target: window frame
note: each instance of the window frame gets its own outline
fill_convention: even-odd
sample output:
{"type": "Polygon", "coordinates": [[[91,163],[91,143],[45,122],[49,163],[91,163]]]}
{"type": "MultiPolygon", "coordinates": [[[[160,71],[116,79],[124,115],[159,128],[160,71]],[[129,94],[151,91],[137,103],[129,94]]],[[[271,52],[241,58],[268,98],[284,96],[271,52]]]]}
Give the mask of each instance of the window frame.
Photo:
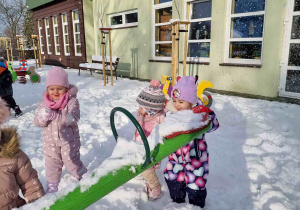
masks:
{"type": "Polygon", "coordinates": [[[51,38],[50,31],[50,18],[46,17],[44,19],[45,28],[46,42],[47,54],[50,55],[52,54],[51,47],[51,43],[49,43],[48,38],[51,38]],[[47,27],[47,19],[49,23],[47,27]],[[46,29],[49,29],[49,35],[48,32],[47,33],[48,30],[46,29]]]}
{"type": "Polygon", "coordinates": [[[57,47],[60,47],[60,44],[56,42],[56,37],[60,38],[59,37],[59,29],[58,20],[58,16],[56,15],[54,15],[52,16],[53,28],[54,44],[55,51],[55,55],[60,55],[61,48],[59,52],[57,52],[57,47]],[[55,24],[54,18],[56,18],[56,22],[58,23],[55,24]],[[55,31],[56,27],[58,30],[56,35],[56,29],[55,31]]]}
{"type": "Polygon", "coordinates": [[[40,50],[41,54],[44,54],[44,50],[42,49],[44,49],[44,45],[42,41],[43,36],[42,33],[42,28],[43,30],[42,25],[42,19],[38,19],[37,21],[38,27],[39,38],[40,46],[40,50]]]}
{"type": "MultiPolygon", "coordinates": [[[[212,20],[212,9],[210,18],[205,18],[191,19],[192,15],[192,10],[193,4],[197,3],[206,2],[210,1],[212,5],[214,1],[210,0],[187,0],[186,3],[189,8],[189,14],[186,15],[187,18],[191,23],[195,22],[213,21],[212,20]]],[[[208,43],[208,41],[211,45],[211,38],[209,39],[191,40],[189,39],[190,35],[191,24],[190,24],[188,28],[188,35],[187,50],[188,48],[190,43],[208,43]]],[[[198,62],[210,62],[210,56],[208,57],[188,57],[188,53],[187,56],[187,61],[198,62]]],[[[211,28],[212,30],[212,27],[211,28]]],[[[210,50],[211,52],[211,49],[210,50]]]]}
{"type": "Polygon", "coordinates": [[[126,23],[126,15],[130,14],[137,13],[137,18],[138,16],[138,10],[136,9],[134,10],[132,10],[124,12],[114,13],[109,15],[109,27],[112,28],[120,28],[133,27],[137,27],[138,25],[138,21],[133,23],[126,23]],[[116,16],[122,16],[122,24],[112,25],[111,22],[111,18],[116,16]]]}
{"type": "Polygon", "coordinates": [[[70,56],[70,37],[69,30],[68,28],[68,33],[65,32],[65,26],[69,27],[68,20],[68,14],[66,11],[65,13],[61,13],[62,28],[63,36],[64,53],[65,56],[70,56]],[[65,39],[65,35],[68,35],[69,40],[69,44],[66,44],[65,39]],[[64,20],[63,15],[67,15],[66,16],[67,21],[65,23],[64,20]],[[69,46],[69,53],[67,53],[67,46],[69,46]]]}
{"type": "MultiPolygon", "coordinates": [[[[155,54],[156,44],[171,44],[172,47],[172,40],[170,41],[156,41],[155,38],[155,31],[157,26],[171,25],[171,22],[159,23],[155,23],[155,16],[156,10],[171,7],[171,9],[173,5],[173,1],[163,3],[159,4],[154,4],[154,0],[153,2],[152,17],[153,24],[152,25],[153,32],[152,37],[153,42],[152,47],[152,56],[154,60],[158,60],[171,61],[172,59],[172,55],[169,57],[156,56],[155,54]]],[[[172,12],[172,16],[173,18],[173,14],[172,12]]],[[[172,31],[171,34],[172,36],[172,31]]],[[[172,18],[171,19],[172,21],[172,18]]]]}
{"type": "Polygon", "coordinates": [[[80,25],[79,10],[77,9],[73,10],[72,11],[72,20],[73,32],[74,46],[74,50],[75,56],[81,56],[82,54],[83,53],[78,53],[77,50],[77,46],[81,46],[81,38],[80,27],[81,29],[80,25]],[[80,44],[77,44],[76,41],[76,35],[79,34],[80,38],[80,44]],[[77,11],[78,13],[78,20],[74,20],[74,12],[77,11]],[[75,24],[78,23],[79,25],[79,32],[75,32],[75,24]]]}
{"type": "Polygon", "coordinates": [[[231,14],[232,12],[232,6],[233,0],[227,0],[227,12],[225,32],[226,32],[225,43],[224,63],[245,64],[252,64],[261,65],[262,63],[263,57],[264,41],[265,23],[266,17],[266,11],[267,1],[269,0],[265,0],[265,7],[264,11],[251,12],[245,13],[231,14]],[[259,15],[264,15],[264,19],[262,33],[263,34],[261,38],[232,38],[230,37],[231,31],[231,19],[237,17],[241,17],[256,16],[259,15]],[[254,42],[258,41],[262,42],[261,53],[261,59],[239,59],[229,58],[230,50],[230,43],[233,42],[250,42],[248,41],[254,42]]]}

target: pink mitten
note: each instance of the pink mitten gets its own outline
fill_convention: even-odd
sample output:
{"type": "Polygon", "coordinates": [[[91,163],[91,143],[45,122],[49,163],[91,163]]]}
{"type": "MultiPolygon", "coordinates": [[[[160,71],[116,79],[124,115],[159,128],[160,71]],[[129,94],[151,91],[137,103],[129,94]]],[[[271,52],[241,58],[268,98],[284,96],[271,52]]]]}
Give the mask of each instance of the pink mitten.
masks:
{"type": "Polygon", "coordinates": [[[45,111],[46,113],[45,112],[45,117],[47,120],[51,120],[51,121],[55,119],[57,115],[57,114],[56,110],[52,109],[47,107],[45,111]]]}

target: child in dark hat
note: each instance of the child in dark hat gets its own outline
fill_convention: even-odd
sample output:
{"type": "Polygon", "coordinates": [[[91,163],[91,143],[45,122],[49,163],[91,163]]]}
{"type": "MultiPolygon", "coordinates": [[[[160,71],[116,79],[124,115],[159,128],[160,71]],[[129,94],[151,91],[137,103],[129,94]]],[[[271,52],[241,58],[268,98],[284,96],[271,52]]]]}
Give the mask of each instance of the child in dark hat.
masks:
{"type": "MultiPolygon", "coordinates": [[[[161,89],[159,88],[160,84],[158,80],[152,80],[149,86],[144,89],[137,97],[137,101],[139,105],[139,109],[137,115],[137,120],[141,126],[147,138],[150,135],[155,126],[162,123],[164,120],[164,107],[165,97],[161,89]]],[[[146,181],[146,189],[149,201],[153,201],[160,198],[162,195],[161,189],[161,185],[154,170],[159,168],[159,163],[155,166],[148,169],[141,174],[146,181]]],[[[134,140],[142,142],[141,137],[137,131],[135,133],[134,140]]]]}
{"type": "Polygon", "coordinates": [[[0,96],[9,106],[11,108],[15,111],[15,116],[17,117],[22,115],[23,114],[19,107],[16,103],[13,97],[12,78],[12,76],[10,72],[7,67],[6,61],[2,58],[0,58],[0,96]]]}

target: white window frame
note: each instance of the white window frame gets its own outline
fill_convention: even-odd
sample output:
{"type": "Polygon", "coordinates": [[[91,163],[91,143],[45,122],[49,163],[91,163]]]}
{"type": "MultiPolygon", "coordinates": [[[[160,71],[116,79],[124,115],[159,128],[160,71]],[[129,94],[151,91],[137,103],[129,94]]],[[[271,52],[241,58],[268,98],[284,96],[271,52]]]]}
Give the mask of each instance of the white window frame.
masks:
{"type": "Polygon", "coordinates": [[[232,4],[233,0],[227,0],[227,6],[226,35],[224,59],[224,63],[246,64],[255,64],[260,65],[262,64],[263,56],[264,34],[265,26],[266,12],[267,0],[265,0],[265,9],[264,11],[252,12],[245,13],[231,14],[232,10],[232,4]],[[264,15],[264,22],[262,32],[263,36],[260,38],[230,38],[231,28],[231,19],[235,17],[240,17],[255,16],[257,15],[264,15]],[[229,58],[230,42],[239,42],[241,41],[246,41],[244,42],[250,41],[254,42],[256,41],[260,41],[262,42],[261,53],[261,59],[239,59],[229,58]]]}
{"type": "Polygon", "coordinates": [[[44,49],[43,51],[44,46],[42,40],[43,37],[42,32],[42,28],[41,23],[42,25],[42,20],[40,19],[37,21],[38,25],[38,30],[39,36],[40,48],[41,54],[44,54],[44,49]]]}
{"type": "Polygon", "coordinates": [[[75,56],[81,56],[82,54],[83,53],[78,53],[77,50],[77,46],[81,46],[81,39],[80,26],[79,11],[77,8],[76,10],[72,10],[72,17],[73,31],[74,47],[75,56]],[[76,42],[76,35],[79,34],[80,36],[80,41],[79,39],[80,43],[78,45],[76,42]],[[74,20],[74,12],[77,11],[78,13],[78,20],[74,20]],[[78,23],[79,25],[79,32],[75,32],[75,24],[78,23]]]}
{"type": "Polygon", "coordinates": [[[44,18],[45,27],[46,41],[47,50],[47,54],[50,54],[48,55],[52,54],[51,49],[51,43],[48,42],[48,38],[50,38],[50,20],[47,16],[46,18],[44,18]],[[49,23],[47,27],[47,19],[49,23]],[[49,33],[48,35],[48,30],[46,29],[49,29],[49,33]]]}
{"type": "Polygon", "coordinates": [[[112,28],[122,28],[138,26],[138,22],[130,23],[126,23],[126,15],[130,14],[137,13],[138,16],[138,10],[132,10],[130,11],[125,12],[110,14],[109,17],[109,27],[112,28]],[[122,16],[122,24],[112,25],[111,22],[111,18],[116,16],[122,16]]]}
{"type": "MultiPolygon", "coordinates": [[[[155,38],[155,31],[157,26],[171,25],[171,22],[159,23],[155,23],[155,13],[157,9],[167,8],[168,7],[172,7],[172,5],[173,1],[159,4],[154,4],[154,0],[153,2],[152,18],[153,24],[153,39],[152,52],[152,56],[154,60],[162,60],[171,61],[172,59],[172,55],[169,57],[165,57],[155,56],[156,43],[157,44],[171,44],[172,46],[172,41],[156,41],[155,38]]],[[[173,17],[173,12],[172,15],[173,17]]]]}
{"type": "Polygon", "coordinates": [[[56,42],[56,37],[60,38],[59,37],[59,32],[58,30],[58,33],[56,35],[56,31],[55,29],[57,28],[59,31],[59,29],[58,24],[58,18],[55,14],[54,16],[52,16],[53,27],[54,43],[55,51],[55,55],[60,55],[60,52],[57,52],[57,48],[59,45],[60,44],[56,42]],[[55,19],[56,17],[56,23],[57,21],[56,25],[54,19],[55,19]]]}
{"type": "Polygon", "coordinates": [[[70,44],[66,44],[65,39],[65,35],[68,35],[69,39],[69,43],[70,43],[70,40],[69,29],[67,34],[65,31],[65,26],[69,27],[68,26],[68,14],[66,13],[62,13],[61,16],[62,23],[63,35],[63,40],[64,50],[64,54],[65,56],[69,56],[70,55],[70,51],[68,54],[67,51],[67,46],[70,46],[68,45],[70,44]],[[63,15],[66,15],[67,19],[67,20],[64,24],[64,20],[63,15]]]}
{"type": "MultiPolygon", "coordinates": [[[[187,18],[191,23],[195,22],[210,21],[213,19],[211,18],[212,17],[208,18],[191,19],[192,15],[192,10],[193,4],[203,2],[211,1],[212,4],[213,2],[213,0],[187,0],[187,3],[190,4],[190,10],[187,18]]],[[[190,29],[191,24],[189,25],[188,38],[188,47],[190,43],[211,43],[211,39],[207,39],[193,40],[189,40],[190,34],[190,29]]],[[[207,57],[187,57],[187,61],[204,62],[210,62],[210,55],[207,59],[207,57]]],[[[211,17],[212,15],[212,10],[211,12],[211,17]]]]}

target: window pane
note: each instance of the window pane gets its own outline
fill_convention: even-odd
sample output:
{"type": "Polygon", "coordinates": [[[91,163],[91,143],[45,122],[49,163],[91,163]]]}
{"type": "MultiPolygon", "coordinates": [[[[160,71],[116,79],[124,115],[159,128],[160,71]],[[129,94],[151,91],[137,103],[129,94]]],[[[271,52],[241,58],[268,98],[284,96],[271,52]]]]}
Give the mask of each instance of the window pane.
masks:
{"type": "Polygon", "coordinates": [[[242,13],[253,12],[260,11],[264,11],[265,9],[265,0],[232,0],[232,14],[242,13]]]}
{"type": "Polygon", "coordinates": [[[300,39],[300,16],[295,16],[293,17],[292,28],[291,35],[291,39],[300,39]]]}
{"type": "Polygon", "coordinates": [[[173,0],[154,0],[154,4],[158,4],[162,3],[171,2],[173,0]]]}
{"type": "Polygon", "coordinates": [[[207,1],[205,2],[201,2],[193,4],[192,9],[192,15],[191,19],[195,19],[211,17],[211,7],[212,3],[211,1],[207,1]]]}
{"type": "Polygon", "coordinates": [[[56,49],[57,53],[60,53],[60,46],[57,46],[56,49]]]}
{"type": "Polygon", "coordinates": [[[56,24],[57,24],[57,17],[55,16],[53,16],[53,23],[56,24]]]}
{"type": "Polygon", "coordinates": [[[69,36],[67,35],[65,35],[65,44],[69,44],[69,36]]]}
{"type": "Polygon", "coordinates": [[[67,14],[63,14],[62,17],[64,23],[67,22],[67,14]]]}
{"type": "Polygon", "coordinates": [[[230,45],[230,53],[229,57],[239,59],[239,58],[244,59],[261,59],[261,54],[262,42],[231,42],[230,45]]]}
{"type": "Polygon", "coordinates": [[[190,30],[190,35],[189,39],[191,40],[206,39],[210,39],[211,29],[211,21],[204,21],[202,22],[195,22],[191,23],[190,30]]]}
{"type": "Polygon", "coordinates": [[[58,32],[58,27],[55,27],[55,33],[57,36],[58,32]]]}
{"type": "Polygon", "coordinates": [[[294,43],[290,44],[289,60],[288,65],[291,66],[300,66],[300,44],[296,43],[294,43]]]}
{"type": "Polygon", "coordinates": [[[210,55],[210,43],[189,43],[188,49],[188,53],[187,57],[209,57],[210,55]]]}
{"type": "Polygon", "coordinates": [[[66,46],[66,53],[70,53],[70,47],[68,46],[66,46]]]}
{"type": "Polygon", "coordinates": [[[300,11],[300,0],[295,0],[294,11],[300,11]]]}
{"type": "Polygon", "coordinates": [[[79,20],[79,15],[78,10],[74,10],[76,11],[73,11],[73,16],[74,20],[79,20]]]}
{"type": "Polygon", "coordinates": [[[286,91],[291,92],[293,92],[300,93],[300,71],[294,70],[289,70],[287,71],[286,84],[286,91]]]}
{"type": "Polygon", "coordinates": [[[172,7],[166,7],[168,8],[164,8],[155,10],[155,23],[160,23],[169,22],[172,17],[172,7]]]}
{"type": "Polygon", "coordinates": [[[50,37],[46,38],[48,39],[48,44],[51,45],[51,41],[50,37]]]}
{"type": "Polygon", "coordinates": [[[76,39],[76,44],[80,44],[81,43],[80,40],[80,34],[77,34],[75,35],[76,39]]]}
{"type": "Polygon", "coordinates": [[[80,32],[80,28],[79,23],[75,23],[75,32],[80,32]]]}
{"type": "Polygon", "coordinates": [[[64,29],[66,34],[68,34],[68,26],[66,25],[65,24],[64,29]]]}
{"type": "Polygon", "coordinates": [[[138,13],[133,13],[129,14],[125,14],[126,23],[133,23],[138,22],[138,13]]]}
{"type": "Polygon", "coordinates": [[[122,24],[122,15],[118,16],[111,17],[111,25],[115,25],[122,24]]]}
{"type": "Polygon", "coordinates": [[[59,44],[59,37],[57,36],[56,35],[55,40],[56,44],[59,44]]]}
{"type": "Polygon", "coordinates": [[[172,55],[172,44],[156,44],[155,49],[155,56],[171,57],[172,55]]]}
{"type": "Polygon", "coordinates": [[[232,18],[232,23],[233,27],[231,31],[231,38],[242,38],[257,37],[261,37],[263,36],[263,32],[264,16],[262,15],[258,15],[260,16],[256,16],[240,17],[232,18]]]}
{"type": "Polygon", "coordinates": [[[172,41],[172,32],[171,25],[167,25],[163,26],[159,26],[155,27],[155,32],[156,36],[155,37],[155,41],[172,41]]]}
{"type": "Polygon", "coordinates": [[[77,53],[81,53],[81,45],[77,45],[77,47],[76,45],[77,53]]]}
{"type": "Polygon", "coordinates": [[[47,18],[46,20],[45,18],[46,26],[50,25],[49,24],[49,19],[47,18]]]}

